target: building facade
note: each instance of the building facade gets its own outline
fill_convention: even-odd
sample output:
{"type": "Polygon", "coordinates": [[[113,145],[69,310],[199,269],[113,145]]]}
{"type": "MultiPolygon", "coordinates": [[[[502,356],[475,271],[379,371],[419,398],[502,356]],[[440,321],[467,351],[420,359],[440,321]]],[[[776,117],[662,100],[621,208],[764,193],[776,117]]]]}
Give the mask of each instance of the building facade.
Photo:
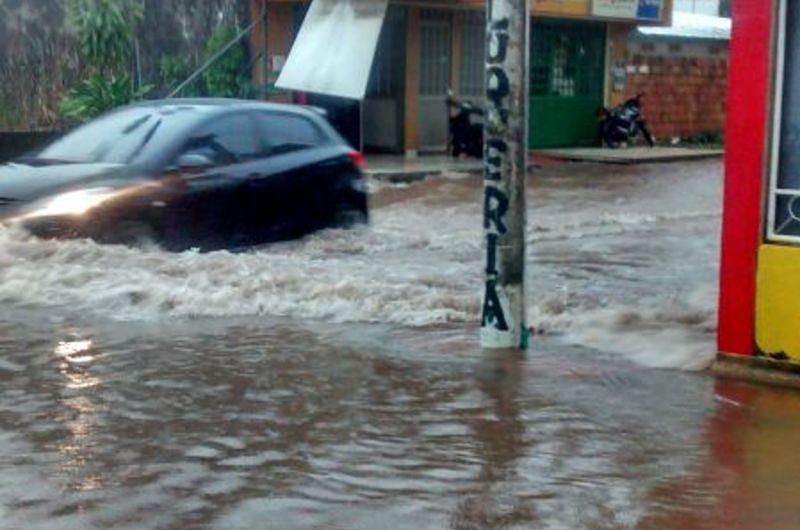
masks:
{"type": "MultiPolygon", "coordinates": [[[[313,92],[302,96],[303,100],[333,109],[334,119],[340,118],[340,126],[353,143],[359,142],[367,150],[410,154],[443,151],[447,143],[447,116],[446,99],[448,90],[460,98],[482,102],[485,44],[485,0],[396,1],[390,0],[375,51],[369,79],[363,98],[344,100],[313,92]]],[[[615,95],[609,66],[625,58],[627,36],[639,24],[665,25],[670,22],[671,0],[532,0],[530,67],[530,148],[597,144],[597,110],[601,106],[622,98],[624,94],[615,95]]],[[[291,55],[309,3],[300,1],[251,0],[251,14],[265,18],[265,23],[251,35],[251,48],[262,51],[263,60],[255,62],[253,74],[255,82],[269,86],[270,98],[281,100],[299,96],[273,88],[291,55]]]]}
{"type": "Polygon", "coordinates": [[[709,16],[720,16],[720,0],[675,0],[674,5],[675,10],[681,12],[706,15],[709,16]]]}
{"type": "Polygon", "coordinates": [[[770,365],[795,365],[800,362],[800,334],[796,319],[800,311],[800,132],[800,3],[793,0],[736,0],[733,4],[733,30],[731,49],[722,247],[719,317],[719,349],[722,361],[730,360],[730,355],[769,360],[770,365]]]}
{"type": "Polygon", "coordinates": [[[730,29],[730,19],[709,15],[681,12],[676,10],[673,15],[673,24],[669,27],[639,27],[629,34],[626,60],[612,65],[612,97],[617,98],[629,94],[644,94],[644,113],[650,129],[657,139],[676,142],[687,140],[714,142],[722,141],[727,109],[727,87],[730,29]]]}

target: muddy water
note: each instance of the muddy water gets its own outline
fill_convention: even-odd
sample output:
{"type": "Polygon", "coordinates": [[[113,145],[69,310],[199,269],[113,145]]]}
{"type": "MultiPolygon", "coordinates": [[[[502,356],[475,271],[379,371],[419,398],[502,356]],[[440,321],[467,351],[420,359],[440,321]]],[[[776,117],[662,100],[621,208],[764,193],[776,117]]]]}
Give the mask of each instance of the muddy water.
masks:
{"type": "MultiPolygon", "coordinates": [[[[67,313],[91,314],[122,321],[156,321],[167,319],[264,315],[337,322],[376,322],[407,326],[473,323],[478,317],[484,255],[481,231],[481,188],[479,178],[454,175],[450,178],[406,187],[379,186],[373,196],[373,222],[367,229],[326,231],[304,240],[247,253],[170,254],[159,251],[97,246],[90,242],[57,243],[27,239],[22,235],[0,231],[0,300],[10,304],[58,308],[67,313]]],[[[623,352],[647,364],[695,369],[708,364],[717,272],[721,165],[717,161],[676,166],[614,167],[574,164],[542,168],[531,182],[529,224],[530,266],[528,270],[530,324],[547,333],[571,334],[570,340],[623,352]],[[677,345],[677,350],[652,350],[654,342],[677,345]],[[639,353],[648,344],[651,355],[639,353]]]]}
{"type": "Polygon", "coordinates": [[[795,456],[800,400],[796,394],[716,381],[694,370],[708,365],[712,352],[721,165],[714,161],[676,166],[617,168],[575,165],[545,167],[531,184],[529,321],[542,332],[525,360],[492,360],[474,348],[481,268],[479,180],[464,175],[409,187],[375,186],[373,225],[360,231],[330,231],[301,241],[244,254],[166,254],[154,249],[132,250],[75,242],[41,242],[8,232],[0,238],[0,528],[155,528],[484,529],[507,528],[581,529],[796,528],[800,466],[795,456]]]}

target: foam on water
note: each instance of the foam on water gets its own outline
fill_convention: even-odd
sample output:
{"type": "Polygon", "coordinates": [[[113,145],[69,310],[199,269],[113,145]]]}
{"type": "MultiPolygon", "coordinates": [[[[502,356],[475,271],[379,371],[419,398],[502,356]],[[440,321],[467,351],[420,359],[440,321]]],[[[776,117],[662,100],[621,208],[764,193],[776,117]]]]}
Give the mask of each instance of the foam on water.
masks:
{"type": "Polygon", "coordinates": [[[611,307],[585,313],[577,313],[569,326],[568,337],[576,343],[592,346],[601,350],[619,353],[645,366],[656,368],[672,368],[677,367],[688,370],[703,370],[713,361],[715,351],[716,309],[713,304],[716,299],[716,286],[706,285],[699,288],[682,304],[660,307],[655,304],[638,308],[611,307]]]}
{"type": "MultiPolygon", "coordinates": [[[[153,248],[139,249],[98,245],[90,241],[42,241],[13,230],[0,229],[0,303],[21,305],[46,306],[119,320],[268,315],[335,322],[380,322],[412,327],[453,322],[476,322],[479,316],[484,253],[478,199],[444,200],[465,187],[467,178],[443,179],[437,197],[420,193],[410,199],[374,209],[370,226],[351,230],[327,230],[298,241],[270,246],[245,253],[169,253],[153,248]]],[[[689,202],[676,209],[668,204],[655,207],[646,199],[637,203],[599,201],[565,210],[554,199],[550,207],[532,206],[527,241],[533,250],[529,272],[529,322],[540,330],[563,334],[571,341],[621,353],[650,366],[702,367],[709,362],[709,331],[714,325],[714,267],[705,263],[716,251],[715,232],[704,227],[717,222],[718,210],[689,202]],[[687,262],[680,253],[706,252],[687,262]]]]}
{"type": "MultiPolygon", "coordinates": [[[[390,214],[372,228],[349,231],[328,231],[301,241],[240,254],[226,252],[173,254],[154,249],[134,249],[118,246],[101,246],[89,241],[42,241],[6,230],[0,231],[0,300],[7,303],[58,306],[124,320],[156,319],[166,317],[272,315],[335,321],[385,322],[415,326],[474,318],[477,308],[474,289],[462,289],[463,281],[456,281],[464,271],[436,272],[436,267],[424,261],[402,261],[407,251],[442,248],[447,242],[442,238],[415,235],[398,229],[394,237],[396,217],[390,214]]],[[[478,249],[478,240],[467,245],[478,249]]]]}

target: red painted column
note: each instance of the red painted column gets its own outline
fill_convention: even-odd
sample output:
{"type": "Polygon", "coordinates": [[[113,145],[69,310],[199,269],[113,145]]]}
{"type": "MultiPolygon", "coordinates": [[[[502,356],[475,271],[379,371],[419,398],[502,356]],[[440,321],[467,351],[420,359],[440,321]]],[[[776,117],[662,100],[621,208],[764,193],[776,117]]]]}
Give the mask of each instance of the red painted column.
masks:
{"type": "Polygon", "coordinates": [[[723,211],[718,344],[719,352],[752,356],[755,352],[755,309],[757,252],[762,239],[768,136],[769,123],[768,113],[772,90],[771,75],[771,59],[773,0],[733,0],[733,31],[730,54],[725,166],[724,207],[723,211]]]}

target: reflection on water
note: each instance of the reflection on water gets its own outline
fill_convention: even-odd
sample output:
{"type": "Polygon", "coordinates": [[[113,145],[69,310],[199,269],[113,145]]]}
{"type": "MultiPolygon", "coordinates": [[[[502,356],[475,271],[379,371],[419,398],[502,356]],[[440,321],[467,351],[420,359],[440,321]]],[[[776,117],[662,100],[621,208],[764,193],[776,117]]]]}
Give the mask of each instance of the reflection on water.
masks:
{"type": "Polygon", "coordinates": [[[470,430],[479,452],[486,456],[480,466],[480,471],[475,478],[479,487],[458,503],[449,525],[454,529],[489,528],[500,528],[523,524],[529,525],[537,521],[532,505],[519,501],[507,503],[493,493],[502,488],[516,472],[515,461],[523,457],[526,451],[526,429],[520,408],[520,383],[524,365],[522,359],[497,357],[482,360],[476,368],[477,381],[490,416],[473,420],[470,430]]]}
{"type": "Polygon", "coordinates": [[[414,528],[494,529],[501,528],[621,528],[666,529],[791,528],[798,516],[797,422],[800,418],[800,396],[786,392],[712,380],[701,374],[647,370],[597,352],[568,347],[545,336],[526,359],[489,358],[474,349],[471,328],[438,327],[420,331],[371,325],[349,326],[252,321],[175,323],[167,329],[160,325],[69,325],[70,335],[79,326],[84,346],[59,348],[67,356],[95,356],[95,361],[76,364],[99,383],[77,387],[61,373],[65,356],[55,355],[49,337],[61,335],[64,324],[38,313],[0,326],[6,360],[22,369],[0,371],[0,528],[331,528],[335,529],[414,528]],[[28,349],[8,349],[10,330],[32,343],[28,349]],[[24,323],[38,315],[38,326],[24,323]]]}
{"type": "Polygon", "coordinates": [[[73,340],[69,341],[60,341],[53,352],[64,360],[59,365],[59,371],[67,381],[66,387],[72,389],[82,389],[92,387],[100,383],[100,379],[89,374],[90,367],[86,366],[96,360],[96,355],[91,353],[92,344],[92,340],[73,340]]]}
{"type": "Polygon", "coordinates": [[[58,372],[63,378],[58,405],[62,408],[57,416],[62,429],[58,436],[58,452],[60,456],[59,472],[62,476],[69,477],[70,488],[76,491],[89,491],[99,489],[105,484],[100,474],[90,469],[93,456],[93,447],[97,442],[99,425],[97,425],[99,412],[94,388],[102,383],[101,378],[92,374],[92,364],[103,356],[94,351],[92,339],[73,339],[59,341],[54,350],[54,354],[58,359],[58,372]]]}
{"type": "Polygon", "coordinates": [[[43,242],[0,231],[0,530],[13,529],[443,529],[579,529],[708,530],[797,528],[800,482],[799,394],[720,381],[690,370],[707,367],[713,348],[720,163],[685,164],[667,174],[653,167],[609,169],[571,164],[536,177],[531,196],[529,315],[540,334],[527,358],[491,358],[475,349],[480,276],[480,179],[449,179],[377,192],[374,224],[361,231],[335,231],[245,254],[171,254],[73,242],[43,242]]]}

